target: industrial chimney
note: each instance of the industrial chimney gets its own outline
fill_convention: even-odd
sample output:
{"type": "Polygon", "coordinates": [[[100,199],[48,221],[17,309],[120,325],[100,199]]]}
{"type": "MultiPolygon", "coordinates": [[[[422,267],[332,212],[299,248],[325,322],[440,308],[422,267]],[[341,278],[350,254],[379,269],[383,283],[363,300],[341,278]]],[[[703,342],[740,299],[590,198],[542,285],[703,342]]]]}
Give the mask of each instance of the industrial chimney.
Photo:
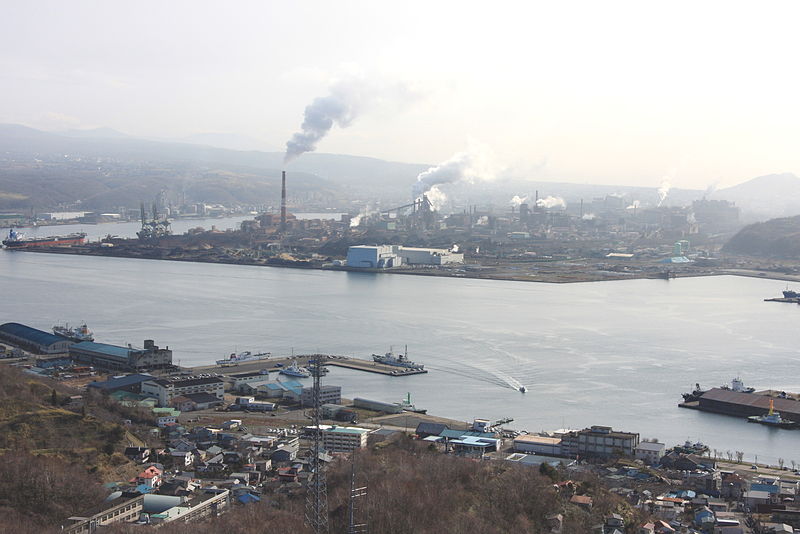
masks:
{"type": "Polygon", "coordinates": [[[281,201],[281,210],[280,231],[283,232],[286,230],[286,175],[285,171],[282,171],[282,178],[281,201]]]}

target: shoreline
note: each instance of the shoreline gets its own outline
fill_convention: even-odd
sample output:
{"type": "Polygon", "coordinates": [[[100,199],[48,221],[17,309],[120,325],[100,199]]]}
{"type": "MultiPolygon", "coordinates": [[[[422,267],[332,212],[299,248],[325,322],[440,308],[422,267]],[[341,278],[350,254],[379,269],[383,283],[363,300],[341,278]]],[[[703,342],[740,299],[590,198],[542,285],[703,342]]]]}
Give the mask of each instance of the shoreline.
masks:
{"type": "MultiPolygon", "coordinates": [[[[450,270],[428,269],[368,269],[285,261],[270,263],[262,261],[248,261],[240,259],[207,258],[157,257],[153,255],[120,254],[108,249],[94,249],[62,247],[47,247],[16,250],[3,250],[10,253],[29,252],[44,254],[61,254],[77,256],[85,256],[180,262],[298,269],[307,270],[348,272],[385,275],[402,275],[436,277],[460,279],[505,281],[562,284],[596,282],[608,282],[629,280],[652,279],[668,280],[678,278],[692,278],[714,276],[738,276],[788,282],[800,282],[800,274],[778,273],[760,269],[722,268],[705,271],[668,271],[668,278],[661,272],[644,272],[624,273],[620,276],[602,275],[572,269],[542,274],[530,275],[503,274],[495,272],[454,272],[450,270]]],[[[557,263],[548,263],[548,265],[558,267],[557,263]]]]}

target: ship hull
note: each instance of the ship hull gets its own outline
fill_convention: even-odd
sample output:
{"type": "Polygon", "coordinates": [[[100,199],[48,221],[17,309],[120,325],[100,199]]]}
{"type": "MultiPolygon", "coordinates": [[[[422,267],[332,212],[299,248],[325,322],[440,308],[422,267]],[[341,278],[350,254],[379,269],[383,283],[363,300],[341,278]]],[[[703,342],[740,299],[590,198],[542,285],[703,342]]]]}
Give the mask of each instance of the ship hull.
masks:
{"type": "Polygon", "coordinates": [[[7,239],[1,242],[7,249],[18,249],[39,247],[62,246],[70,246],[84,244],[85,240],[86,234],[76,234],[65,236],[58,236],[36,239],[21,239],[17,240],[7,239]]]}

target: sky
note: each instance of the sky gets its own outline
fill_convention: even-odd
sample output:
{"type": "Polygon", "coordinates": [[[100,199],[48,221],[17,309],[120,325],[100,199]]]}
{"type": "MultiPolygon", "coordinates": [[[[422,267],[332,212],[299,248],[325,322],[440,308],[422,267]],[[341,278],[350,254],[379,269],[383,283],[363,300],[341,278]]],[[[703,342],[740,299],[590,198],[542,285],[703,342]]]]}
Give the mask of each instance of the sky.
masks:
{"type": "Polygon", "coordinates": [[[50,130],[108,127],[139,137],[177,138],[213,131],[256,138],[266,150],[282,150],[301,124],[305,107],[340,82],[364,87],[367,94],[347,127],[336,126],[318,143],[317,151],[377,157],[395,161],[436,164],[476,142],[489,147],[498,166],[523,179],[658,187],[666,178],[673,187],[701,188],[732,185],[763,174],[800,171],[800,75],[796,29],[800,6],[797,2],[605,1],[494,2],[258,1],[52,1],[3,2],[0,14],[0,121],[50,130]]]}

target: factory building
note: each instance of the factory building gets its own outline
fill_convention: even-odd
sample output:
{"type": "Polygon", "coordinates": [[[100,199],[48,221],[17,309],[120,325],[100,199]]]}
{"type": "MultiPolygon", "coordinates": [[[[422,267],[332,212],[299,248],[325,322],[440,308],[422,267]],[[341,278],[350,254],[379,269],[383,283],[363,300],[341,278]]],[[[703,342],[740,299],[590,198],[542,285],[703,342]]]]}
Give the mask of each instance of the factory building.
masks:
{"type": "Polygon", "coordinates": [[[561,442],[561,438],[543,436],[529,435],[520,435],[514,439],[514,450],[517,452],[538,454],[552,456],[562,456],[561,442]]]}
{"type": "MultiPolygon", "coordinates": [[[[341,404],[341,386],[323,385],[320,388],[320,404],[341,404]]],[[[303,387],[300,398],[300,402],[302,406],[313,406],[313,388],[309,387],[303,387]]]]}
{"type": "Polygon", "coordinates": [[[394,404],[360,398],[355,398],[353,402],[353,407],[392,414],[402,413],[403,409],[398,404],[394,404]]]}
{"type": "Polygon", "coordinates": [[[187,394],[202,393],[208,393],[217,397],[218,399],[223,400],[224,396],[224,384],[223,380],[217,377],[188,377],[179,379],[157,379],[146,381],[141,384],[141,393],[156,398],[160,407],[168,407],[173,398],[177,396],[187,396],[187,394]]]}
{"type": "Polygon", "coordinates": [[[5,323],[0,326],[0,339],[1,339],[31,352],[43,354],[65,353],[74,342],[47,332],[36,329],[17,323],[5,323]]]}
{"type": "Polygon", "coordinates": [[[74,344],[69,347],[70,359],[106,369],[138,371],[142,370],[166,368],[172,366],[172,352],[168,347],[163,349],[155,345],[153,340],[144,340],[144,349],[135,349],[130,346],[124,347],[86,341],[74,344]]]}
{"type": "Polygon", "coordinates": [[[582,457],[607,457],[618,454],[628,456],[634,456],[635,450],[639,442],[639,434],[614,431],[611,427],[601,426],[592,426],[591,428],[567,433],[562,436],[561,446],[563,455],[576,455],[582,457]]]}
{"type": "Polygon", "coordinates": [[[398,255],[400,255],[404,264],[415,265],[439,265],[463,263],[464,259],[463,253],[457,253],[444,249],[401,247],[398,248],[398,255]]]}
{"type": "Polygon", "coordinates": [[[359,245],[348,248],[347,267],[382,269],[405,265],[421,265],[432,266],[463,263],[465,256],[461,253],[456,253],[446,249],[405,247],[396,245],[359,245]]]}
{"type": "Polygon", "coordinates": [[[370,268],[375,269],[397,267],[402,265],[402,258],[396,253],[399,247],[391,245],[369,246],[367,245],[349,246],[347,257],[347,267],[370,268]]]}

